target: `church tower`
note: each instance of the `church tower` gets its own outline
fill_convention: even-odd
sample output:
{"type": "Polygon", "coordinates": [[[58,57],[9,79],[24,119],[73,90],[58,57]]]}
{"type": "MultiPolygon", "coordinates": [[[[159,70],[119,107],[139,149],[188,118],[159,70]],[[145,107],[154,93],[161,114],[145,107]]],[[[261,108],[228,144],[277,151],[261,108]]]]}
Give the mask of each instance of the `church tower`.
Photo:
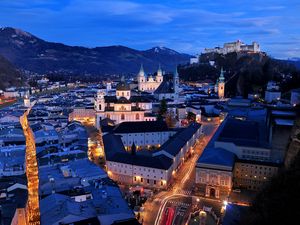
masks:
{"type": "Polygon", "coordinates": [[[24,106],[28,108],[31,106],[30,99],[28,95],[25,95],[24,98],[24,106]]]}
{"type": "Polygon", "coordinates": [[[179,77],[177,69],[177,65],[174,73],[173,81],[173,85],[174,93],[177,94],[178,94],[179,90],[179,77]]]}
{"type": "Polygon", "coordinates": [[[159,65],[159,66],[156,77],[156,82],[161,83],[163,82],[163,76],[160,64],[159,65]]]}
{"type": "Polygon", "coordinates": [[[100,90],[97,92],[97,96],[94,103],[94,108],[96,112],[95,125],[98,130],[100,127],[100,123],[103,118],[104,118],[105,108],[105,102],[104,95],[105,97],[105,92],[104,90],[100,90]]]}
{"type": "Polygon", "coordinates": [[[105,102],[104,95],[105,97],[105,92],[101,90],[100,89],[97,93],[97,97],[95,103],[95,107],[94,107],[97,112],[104,112],[105,110],[105,102]]]}
{"type": "Polygon", "coordinates": [[[221,71],[220,76],[218,82],[218,96],[220,99],[224,98],[225,86],[225,81],[223,68],[221,68],[221,71]]]}
{"type": "Polygon", "coordinates": [[[137,77],[138,85],[138,90],[140,91],[144,91],[144,87],[143,86],[145,85],[143,85],[146,81],[145,72],[144,74],[143,64],[141,64],[140,70],[137,77]]]}

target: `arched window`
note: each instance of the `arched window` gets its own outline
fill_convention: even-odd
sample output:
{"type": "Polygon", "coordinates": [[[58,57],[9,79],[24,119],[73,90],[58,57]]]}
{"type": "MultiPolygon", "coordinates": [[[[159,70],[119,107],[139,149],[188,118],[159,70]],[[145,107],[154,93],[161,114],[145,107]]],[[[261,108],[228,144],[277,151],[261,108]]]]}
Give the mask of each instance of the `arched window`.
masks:
{"type": "Polygon", "coordinates": [[[123,114],[121,114],[121,120],[125,120],[125,115],[123,114]]]}
{"type": "Polygon", "coordinates": [[[137,112],[136,116],[136,120],[139,120],[140,118],[140,116],[137,112]]]}
{"type": "Polygon", "coordinates": [[[124,92],[122,92],[122,96],[124,97],[124,92]]]}
{"type": "Polygon", "coordinates": [[[99,110],[102,110],[101,104],[99,104],[99,110]]]}

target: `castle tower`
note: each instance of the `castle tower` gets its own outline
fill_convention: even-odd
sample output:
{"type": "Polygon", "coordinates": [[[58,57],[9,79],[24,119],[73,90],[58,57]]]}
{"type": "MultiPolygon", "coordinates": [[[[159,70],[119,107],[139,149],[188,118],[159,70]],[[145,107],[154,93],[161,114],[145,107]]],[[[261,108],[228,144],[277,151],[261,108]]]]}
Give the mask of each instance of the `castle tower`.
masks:
{"type": "Polygon", "coordinates": [[[225,81],[223,68],[221,68],[221,71],[220,76],[218,82],[218,95],[220,99],[224,98],[225,86],[225,81]]]}
{"type": "Polygon", "coordinates": [[[173,82],[174,93],[177,94],[178,94],[179,90],[179,77],[177,69],[177,65],[174,73],[173,82]]]}
{"type": "Polygon", "coordinates": [[[144,91],[143,88],[144,90],[143,86],[143,83],[147,82],[146,81],[145,73],[143,68],[143,64],[141,64],[140,70],[137,77],[138,85],[138,90],[140,91],[144,91]]]}
{"type": "Polygon", "coordinates": [[[156,82],[161,83],[163,82],[163,76],[160,64],[159,65],[159,69],[158,67],[156,78],[156,82]]]}

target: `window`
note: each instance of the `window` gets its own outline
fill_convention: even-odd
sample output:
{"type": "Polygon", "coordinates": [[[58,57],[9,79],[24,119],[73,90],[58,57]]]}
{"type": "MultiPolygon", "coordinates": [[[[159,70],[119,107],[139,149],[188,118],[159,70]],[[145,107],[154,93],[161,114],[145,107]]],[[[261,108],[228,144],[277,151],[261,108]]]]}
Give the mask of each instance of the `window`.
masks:
{"type": "Polygon", "coordinates": [[[149,179],[147,179],[147,183],[149,184],[149,179]]]}
{"type": "Polygon", "coordinates": [[[141,178],[141,182],[143,182],[143,178],[141,178]]]}
{"type": "Polygon", "coordinates": [[[136,116],[136,120],[139,120],[140,118],[140,116],[137,112],[136,116]]]}
{"type": "Polygon", "coordinates": [[[124,92],[122,92],[122,96],[124,97],[124,92]]]}
{"type": "Polygon", "coordinates": [[[134,177],[134,181],[136,181],[136,177],[134,177]]]}
{"type": "Polygon", "coordinates": [[[154,180],[154,184],[156,184],[156,180],[154,180]]]}
{"type": "Polygon", "coordinates": [[[121,114],[121,120],[125,120],[125,115],[123,114],[121,114]]]}
{"type": "Polygon", "coordinates": [[[163,181],[161,181],[161,186],[163,186],[163,181]]]}

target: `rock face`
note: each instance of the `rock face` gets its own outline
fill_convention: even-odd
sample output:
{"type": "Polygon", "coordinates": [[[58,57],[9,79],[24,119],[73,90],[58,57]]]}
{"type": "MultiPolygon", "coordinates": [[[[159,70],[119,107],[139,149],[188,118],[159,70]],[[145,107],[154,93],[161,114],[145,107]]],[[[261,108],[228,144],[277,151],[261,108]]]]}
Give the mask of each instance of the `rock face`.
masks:
{"type": "Polygon", "coordinates": [[[89,48],[74,46],[69,46],[58,43],[47,42],[29,33],[13,28],[0,28],[0,55],[2,55],[14,64],[21,69],[39,73],[47,73],[51,72],[55,73],[76,74],[93,74],[97,75],[110,74],[120,74],[137,73],[142,62],[146,71],[153,72],[157,70],[159,63],[165,71],[173,71],[176,65],[181,64],[186,64],[191,56],[186,54],[182,54],[170,49],[163,47],[155,47],[149,50],[141,51],[122,46],[114,46],[89,48]]]}

